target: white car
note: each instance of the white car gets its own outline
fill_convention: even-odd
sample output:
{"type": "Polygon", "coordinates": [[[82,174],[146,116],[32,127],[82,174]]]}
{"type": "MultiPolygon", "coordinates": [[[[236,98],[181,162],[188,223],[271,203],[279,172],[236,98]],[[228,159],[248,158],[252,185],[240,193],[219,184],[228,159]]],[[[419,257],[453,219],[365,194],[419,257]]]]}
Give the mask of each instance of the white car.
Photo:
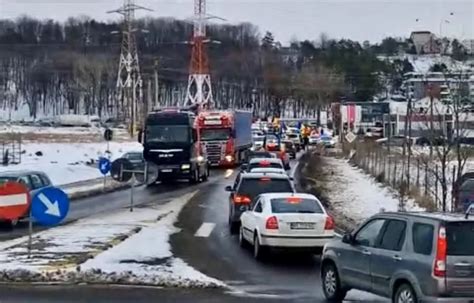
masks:
{"type": "Polygon", "coordinates": [[[259,259],[263,259],[269,249],[298,250],[303,250],[315,253],[321,253],[325,244],[332,240],[335,236],[334,227],[335,227],[333,218],[329,216],[319,200],[314,195],[298,193],[265,193],[256,198],[248,210],[242,214],[239,241],[243,248],[249,244],[253,245],[254,258],[259,259]]]}
{"type": "Polygon", "coordinates": [[[257,167],[250,169],[251,174],[252,173],[276,173],[287,174],[287,172],[282,168],[275,168],[267,167],[269,168],[263,167],[257,167]]]}

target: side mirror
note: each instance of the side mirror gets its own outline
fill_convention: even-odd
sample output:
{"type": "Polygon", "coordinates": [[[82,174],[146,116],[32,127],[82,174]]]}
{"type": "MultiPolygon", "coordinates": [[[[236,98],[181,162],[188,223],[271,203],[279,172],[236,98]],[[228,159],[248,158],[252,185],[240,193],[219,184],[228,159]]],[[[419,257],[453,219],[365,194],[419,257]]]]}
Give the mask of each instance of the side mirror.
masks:
{"type": "Polygon", "coordinates": [[[294,177],[290,177],[288,178],[292,181],[294,181],[294,177]]]}
{"type": "Polygon", "coordinates": [[[351,246],[354,242],[354,239],[352,235],[349,233],[348,233],[343,236],[342,241],[344,243],[351,244],[351,246]]]}
{"type": "Polygon", "coordinates": [[[141,129],[138,133],[138,138],[137,138],[139,143],[142,143],[143,141],[143,137],[142,139],[143,133],[143,132],[141,129]]]}
{"type": "Polygon", "coordinates": [[[225,189],[225,191],[229,192],[233,192],[233,190],[232,186],[228,185],[230,186],[226,186],[225,189]]]}

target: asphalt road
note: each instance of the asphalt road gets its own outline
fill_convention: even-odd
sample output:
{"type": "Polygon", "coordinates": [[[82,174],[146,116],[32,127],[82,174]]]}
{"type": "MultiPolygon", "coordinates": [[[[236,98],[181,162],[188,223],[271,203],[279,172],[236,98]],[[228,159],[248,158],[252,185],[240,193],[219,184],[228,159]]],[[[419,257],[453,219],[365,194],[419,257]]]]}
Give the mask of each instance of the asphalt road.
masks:
{"type": "MultiPolygon", "coordinates": [[[[227,224],[228,206],[228,194],[223,189],[234,181],[235,174],[228,179],[223,179],[223,172],[217,171],[209,182],[193,186],[178,184],[171,186],[158,186],[152,189],[140,188],[136,193],[137,205],[153,201],[167,201],[171,198],[199,188],[199,192],[185,207],[181,213],[177,225],[182,231],[170,237],[173,253],[201,272],[215,278],[222,280],[230,286],[231,290],[198,290],[115,287],[97,287],[85,286],[63,287],[30,287],[13,288],[6,286],[0,286],[0,303],[9,302],[15,303],[26,302],[47,303],[66,302],[70,303],[89,302],[131,302],[135,303],[148,302],[220,302],[224,303],[243,302],[249,303],[286,302],[308,303],[324,302],[319,274],[320,266],[319,256],[309,255],[275,255],[264,263],[254,260],[250,251],[240,248],[237,237],[230,235],[227,224]],[[215,227],[208,237],[196,237],[195,233],[203,223],[214,223],[215,227]]],[[[88,199],[79,200],[73,204],[70,220],[113,209],[127,206],[129,202],[129,191],[122,191],[88,199]]],[[[384,299],[365,293],[351,291],[347,298],[347,302],[380,302],[384,299]]]]}
{"type": "MultiPolygon", "coordinates": [[[[130,206],[130,188],[96,196],[71,201],[69,213],[66,219],[62,224],[67,224],[83,218],[102,213],[106,213],[110,211],[122,208],[126,208],[130,206]]],[[[203,183],[191,186],[190,187],[189,183],[180,181],[172,184],[158,184],[151,187],[142,186],[134,188],[134,204],[135,206],[151,203],[165,203],[173,198],[193,191],[207,185],[203,183]]],[[[24,236],[28,234],[28,226],[27,222],[20,222],[17,227],[13,228],[2,226],[0,228],[0,242],[24,236]]],[[[213,170],[210,178],[208,182],[214,182],[223,178],[224,171],[218,170],[213,170]]],[[[46,228],[39,226],[34,226],[34,233],[43,230],[46,228]]]]}
{"type": "MultiPolygon", "coordinates": [[[[230,235],[227,222],[228,208],[228,194],[223,189],[234,181],[234,176],[227,180],[223,179],[208,185],[205,191],[201,191],[189,202],[180,215],[178,226],[182,231],[172,237],[171,243],[176,256],[181,258],[201,272],[224,281],[233,288],[233,293],[245,296],[248,298],[282,300],[288,302],[324,302],[319,273],[320,267],[320,261],[319,256],[309,255],[292,255],[286,254],[274,255],[264,263],[254,260],[251,251],[240,248],[238,241],[238,236],[230,235]],[[214,223],[215,227],[209,237],[196,237],[195,233],[203,223],[214,223]]],[[[347,295],[347,300],[353,302],[380,302],[381,298],[364,293],[352,291],[347,295]]]]}

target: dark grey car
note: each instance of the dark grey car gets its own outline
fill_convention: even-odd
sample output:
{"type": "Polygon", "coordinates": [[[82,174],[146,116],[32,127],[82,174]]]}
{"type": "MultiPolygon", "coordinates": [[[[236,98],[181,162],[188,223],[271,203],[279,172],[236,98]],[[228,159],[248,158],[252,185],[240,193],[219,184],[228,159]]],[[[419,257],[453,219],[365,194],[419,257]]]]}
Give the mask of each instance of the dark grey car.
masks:
{"type": "Polygon", "coordinates": [[[435,302],[474,303],[474,218],[466,218],[460,214],[420,213],[382,213],[370,218],[358,229],[340,239],[327,244],[323,251],[321,271],[323,291],[329,302],[341,302],[349,289],[357,289],[374,293],[391,299],[397,303],[435,302]]]}
{"type": "Polygon", "coordinates": [[[254,198],[263,193],[295,192],[291,179],[288,175],[277,173],[240,173],[237,177],[233,186],[227,186],[226,191],[230,192],[229,199],[229,225],[231,233],[236,233],[239,231],[241,214],[247,210],[251,204],[254,198]]]}
{"type": "MultiPolygon", "coordinates": [[[[0,173],[0,183],[2,183],[10,181],[17,182],[24,184],[30,191],[30,196],[32,197],[41,189],[52,186],[52,183],[48,176],[44,173],[39,171],[33,171],[26,170],[22,171],[6,171],[0,173]]],[[[12,226],[15,226],[18,222],[18,220],[10,220],[6,222],[12,226]]],[[[28,212],[26,212],[21,219],[28,217],[28,212]]],[[[0,221],[6,221],[0,218],[0,221]]]]}
{"type": "Polygon", "coordinates": [[[134,170],[140,170],[138,171],[144,170],[145,166],[145,161],[143,156],[143,152],[127,152],[121,157],[127,159],[131,162],[134,170]]]}

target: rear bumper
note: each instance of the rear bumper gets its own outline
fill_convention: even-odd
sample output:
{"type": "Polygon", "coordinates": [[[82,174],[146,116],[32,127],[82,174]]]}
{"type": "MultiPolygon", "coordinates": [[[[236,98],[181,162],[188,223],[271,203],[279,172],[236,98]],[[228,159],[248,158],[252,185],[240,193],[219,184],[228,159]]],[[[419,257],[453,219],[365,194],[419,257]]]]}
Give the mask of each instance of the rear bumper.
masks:
{"type": "Polygon", "coordinates": [[[322,248],[327,243],[333,240],[335,236],[333,235],[328,235],[309,237],[297,237],[270,235],[265,235],[261,234],[261,244],[267,246],[277,248],[322,248]]]}

